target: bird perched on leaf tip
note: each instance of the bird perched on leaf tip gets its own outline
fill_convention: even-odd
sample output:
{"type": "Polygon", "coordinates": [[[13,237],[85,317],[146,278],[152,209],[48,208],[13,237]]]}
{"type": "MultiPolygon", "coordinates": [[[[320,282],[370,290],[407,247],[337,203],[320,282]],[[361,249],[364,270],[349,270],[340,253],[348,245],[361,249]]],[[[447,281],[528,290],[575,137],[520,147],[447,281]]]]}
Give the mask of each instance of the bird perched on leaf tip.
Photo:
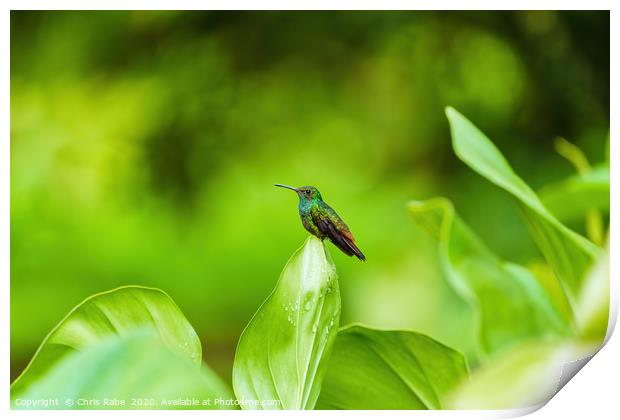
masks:
{"type": "Polygon", "coordinates": [[[289,189],[295,191],[299,198],[299,203],[298,208],[302,223],[305,229],[313,235],[322,240],[327,238],[337,247],[348,256],[354,255],[360,260],[365,261],[365,256],[355,244],[355,240],[347,225],[330,206],[324,202],[318,189],[312,186],[303,186],[297,188],[280,184],[275,184],[275,186],[289,189]]]}

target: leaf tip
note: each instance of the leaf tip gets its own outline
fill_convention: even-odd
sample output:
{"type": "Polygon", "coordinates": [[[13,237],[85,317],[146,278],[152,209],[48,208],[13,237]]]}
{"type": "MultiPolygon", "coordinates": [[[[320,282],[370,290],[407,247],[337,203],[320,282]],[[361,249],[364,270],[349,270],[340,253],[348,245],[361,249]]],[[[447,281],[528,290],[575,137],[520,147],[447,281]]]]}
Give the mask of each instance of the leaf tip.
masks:
{"type": "Polygon", "coordinates": [[[461,118],[459,119],[464,119],[465,117],[458,111],[454,108],[450,106],[446,106],[445,108],[445,112],[447,119],[448,117],[449,122],[451,122],[456,119],[461,118]]]}

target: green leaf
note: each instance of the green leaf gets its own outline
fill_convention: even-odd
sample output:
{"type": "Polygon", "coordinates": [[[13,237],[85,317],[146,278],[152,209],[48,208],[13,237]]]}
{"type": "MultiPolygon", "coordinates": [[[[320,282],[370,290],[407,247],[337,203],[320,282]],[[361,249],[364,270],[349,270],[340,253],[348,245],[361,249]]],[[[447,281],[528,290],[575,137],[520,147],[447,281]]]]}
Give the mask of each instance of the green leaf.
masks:
{"type": "Polygon", "coordinates": [[[571,143],[563,138],[560,137],[555,139],[554,145],[557,152],[571,163],[574,167],[578,174],[582,174],[586,172],[590,169],[590,164],[585,154],[579,147],[571,143]]]}
{"type": "Polygon", "coordinates": [[[470,380],[462,383],[448,399],[448,409],[505,409],[534,407],[547,402],[557,391],[561,379],[566,383],[572,370],[567,364],[579,361],[594,353],[594,348],[570,342],[540,341],[524,343],[501,354],[483,365],[473,373],[470,380]]]}
{"type": "Polygon", "coordinates": [[[319,239],[310,236],[303,245],[288,261],[275,288],[258,310],[242,334],[236,352],[233,370],[233,387],[244,408],[275,409],[312,409],[318,397],[327,362],[337,334],[341,305],[336,272],[327,250],[319,239]],[[281,401],[277,405],[272,401],[281,401]]]}
{"type": "MultiPolygon", "coordinates": [[[[594,205],[594,203],[589,200],[598,198],[607,202],[607,209],[609,206],[609,164],[606,168],[607,188],[606,197],[599,198],[595,195],[591,184],[587,183],[588,178],[592,178],[589,173],[592,171],[590,164],[586,156],[580,148],[564,139],[558,138],[555,143],[556,151],[570,162],[571,162],[582,179],[579,183],[572,183],[566,186],[572,189],[582,187],[579,192],[579,197],[568,197],[573,199],[575,203],[579,202],[590,206],[584,213],[587,234],[589,239],[596,244],[602,246],[604,239],[604,223],[602,214],[594,205]],[[595,197],[586,197],[587,192],[595,197]],[[583,182],[585,177],[586,183],[583,182]]],[[[569,208],[578,207],[574,206],[572,202],[563,203],[569,208]]]]}
{"type": "Polygon", "coordinates": [[[448,106],[446,113],[450,123],[454,150],[458,157],[475,171],[490,181],[508,192],[517,200],[523,216],[537,245],[560,281],[569,301],[573,305],[582,287],[584,275],[594,260],[599,249],[585,238],[572,231],[562,224],[548,211],[535,193],[513,170],[502,154],[488,138],[466,118],[455,110],[448,106]]]}
{"type": "Polygon", "coordinates": [[[583,174],[574,175],[562,181],[546,186],[539,191],[540,197],[546,208],[555,216],[560,220],[568,222],[584,218],[590,210],[594,209],[608,213],[610,206],[610,176],[609,167],[601,165],[593,168],[583,174]]]}
{"type": "Polygon", "coordinates": [[[35,383],[20,397],[12,401],[12,408],[46,408],[41,406],[27,407],[27,403],[55,400],[58,404],[47,407],[53,409],[194,409],[218,409],[235,408],[231,391],[217,376],[206,368],[202,369],[188,358],[174,351],[150,330],[136,330],[121,336],[109,336],[78,352],[73,352],[54,365],[45,376],[35,383]]]}
{"type": "Polygon", "coordinates": [[[407,331],[382,331],[354,325],[344,328],[339,332],[317,406],[318,409],[439,409],[443,407],[444,396],[467,376],[468,370],[464,355],[424,335],[407,331]]]}
{"type": "Polygon", "coordinates": [[[409,203],[408,207],[417,223],[429,233],[438,243],[442,268],[455,290],[477,310],[479,319],[478,332],[478,340],[482,351],[486,354],[493,353],[527,339],[550,335],[567,336],[572,334],[568,320],[560,314],[560,306],[554,303],[540,283],[530,271],[521,266],[501,260],[488,249],[484,244],[456,214],[450,201],[444,198],[437,198],[426,201],[409,203]]]}
{"type": "Polygon", "coordinates": [[[131,333],[137,329],[149,328],[156,332],[164,343],[184,355],[195,364],[201,365],[201,342],[192,327],[171,298],[161,290],[136,286],[126,286],[89,297],[73,309],[69,313],[45,338],[27,367],[11,386],[11,394],[14,399],[31,385],[43,377],[57,364],[70,355],[111,336],[131,333]]]}
{"type": "Polygon", "coordinates": [[[564,139],[558,138],[555,143],[557,152],[571,162],[580,176],[560,185],[560,189],[556,190],[556,194],[551,196],[551,203],[545,202],[545,197],[541,197],[544,203],[555,215],[553,205],[556,212],[562,212],[564,208],[573,209],[578,208],[581,212],[580,216],[585,218],[587,235],[590,240],[596,244],[602,246],[604,239],[604,220],[599,207],[605,207],[609,210],[609,165],[602,165],[602,171],[593,171],[587,158],[581,149],[564,139]],[[578,202],[582,205],[574,205],[578,202]]]}
{"type": "Polygon", "coordinates": [[[610,315],[609,311],[610,305],[610,264],[609,243],[606,247],[594,266],[590,270],[586,278],[583,291],[576,305],[575,316],[582,340],[587,341],[592,341],[601,345],[608,333],[608,326],[610,315]]]}

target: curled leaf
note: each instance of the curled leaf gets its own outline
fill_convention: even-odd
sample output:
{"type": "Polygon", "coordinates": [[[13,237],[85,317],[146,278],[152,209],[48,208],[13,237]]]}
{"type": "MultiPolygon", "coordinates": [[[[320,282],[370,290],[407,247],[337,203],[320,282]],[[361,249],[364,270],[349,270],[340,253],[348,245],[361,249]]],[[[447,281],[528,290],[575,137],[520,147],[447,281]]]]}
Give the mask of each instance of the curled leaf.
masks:
{"type": "Polygon", "coordinates": [[[412,201],[408,205],[416,223],[428,232],[438,243],[442,268],[455,290],[474,307],[478,314],[479,324],[477,329],[479,344],[484,354],[490,354],[511,346],[524,340],[551,335],[558,336],[570,336],[572,333],[569,322],[560,312],[560,305],[553,301],[532,273],[525,267],[499,259],[456,214],[450,201],[444,198],[437,198],[420,202],[412,201]]]}
{"type": "Polygon", "coordinates": [[[322,241],[311,235],[303,245],[288,261],[275,288],[253,317],[242,333],[236,352],[233,370],[233,386],[243,408],[253,409],[312,409],[318,397],[327,362],[338,330],[341,303],[335,267],[322,241]]]}

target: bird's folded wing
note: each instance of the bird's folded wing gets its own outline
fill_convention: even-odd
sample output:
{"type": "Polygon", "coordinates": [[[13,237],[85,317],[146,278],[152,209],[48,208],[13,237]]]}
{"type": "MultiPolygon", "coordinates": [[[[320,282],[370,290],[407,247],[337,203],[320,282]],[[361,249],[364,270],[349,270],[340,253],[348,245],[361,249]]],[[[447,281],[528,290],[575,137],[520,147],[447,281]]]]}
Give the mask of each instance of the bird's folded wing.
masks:
{"type": "Polygon", "coordinates": [[[332,221],[327,218],[322,218],[318,217],[314,214],[312,214],[313,220],[321,233],[325,235],[342,251],[349,256],[355,255],[362,260],[365,260],[365,257],[357,247],[353,241],[352,236],[350,232],[342,232],[334,225],[332,221]]]}

